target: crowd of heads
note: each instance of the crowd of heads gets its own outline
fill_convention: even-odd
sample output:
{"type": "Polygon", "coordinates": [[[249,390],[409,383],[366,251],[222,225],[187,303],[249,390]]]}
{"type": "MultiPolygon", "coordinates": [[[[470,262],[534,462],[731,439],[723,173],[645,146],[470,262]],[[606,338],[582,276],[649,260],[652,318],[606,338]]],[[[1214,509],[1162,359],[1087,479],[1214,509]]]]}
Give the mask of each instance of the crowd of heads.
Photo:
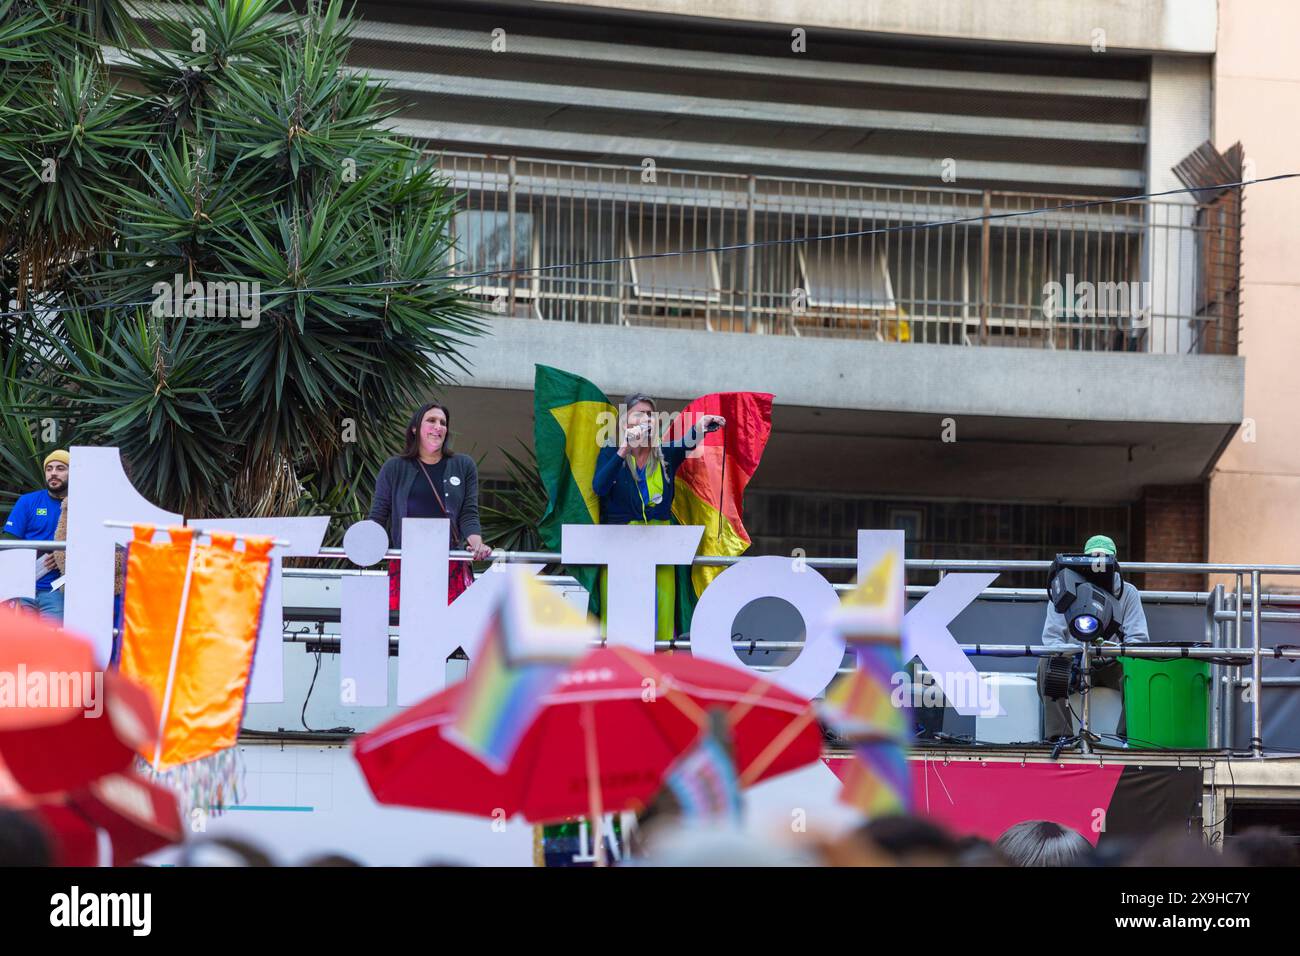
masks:
{"type": "Polygon", "coordinates": [[[817,837],[795,850],[788,841],[765,839],[748,831],[672,827],[650,836],[643,847],[641,862],[660,866],[727,866],[932,867],[955,868],[978,867],[1030,868],[1047,867],[1181,867],[1300,866],[1300,838],[1277,828],[1255,828],[1227,837],[1223,845],[1212,845],[1199,828],[1156,832],[1146,836],[1108,835],[1095,846],[1075,829],[1049,820],[1026,820],[1009,827],[994,840],[974,835],[957,835],[935,821],[920,816],[884,816],[837,835],[817,837]]]}
{"type": "MultiPolygon", "coordinates": [[[[1048,820],[1027,820],[1007,828],[995,841],[972,835],[957,835],[932,820],[917,816],[884,816],[835,835],[813,835],[797,843],[739,828],[684,824],[665,815],[640,829],[627,865],[670,867],[755,867],[788,866],[845,867],[1163,867],[1208,868],[1253,866],[1300,867],[1300,839],[1276,827],[1256,827],[1228,836],[1222,845],[1214,845],[1197,829],[1162,831],[1144,837],[1109,835],[1095,845],[1072,828],[1048,820]]],[[[202,836],[185,842],[172,857],[172,865],[196,867],[271,867],[281,865],[320,867],[361,867],[363,862],[340,852],[322,852],[302,859],[278,860],[274,852],[247,840],[220,836],[202,836]]],[[[0,866],[49,866],[55,864],[55,847],[36,816],[0,806],[0,866]]],[[[475,860],[441,856],[432,848],[422,866],[472,866],[475,860]]]]}

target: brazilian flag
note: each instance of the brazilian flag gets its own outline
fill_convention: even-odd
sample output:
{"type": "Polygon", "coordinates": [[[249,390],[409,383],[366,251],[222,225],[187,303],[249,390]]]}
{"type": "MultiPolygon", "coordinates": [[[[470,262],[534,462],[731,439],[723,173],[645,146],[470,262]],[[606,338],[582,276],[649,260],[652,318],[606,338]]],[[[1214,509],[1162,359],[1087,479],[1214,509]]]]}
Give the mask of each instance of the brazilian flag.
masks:
{"type": "MultiPolygon", "coordinates": [[[[534,412],[534,442],[540,476],[548,496],[547,508],[539,524],[539,534],[545,546],[552,551],[560,551],[562,526],[566,524],[599,524],[599,498],[591,488],[601,441],[612,438],[616,429],[616,410],[601,390],[583,377],[540,364],[535,366],[534,412]]],[[[592,595],[589,607],[593,614],[599,614],[598,567],[582,566],[567,569],[592,595]]]]}

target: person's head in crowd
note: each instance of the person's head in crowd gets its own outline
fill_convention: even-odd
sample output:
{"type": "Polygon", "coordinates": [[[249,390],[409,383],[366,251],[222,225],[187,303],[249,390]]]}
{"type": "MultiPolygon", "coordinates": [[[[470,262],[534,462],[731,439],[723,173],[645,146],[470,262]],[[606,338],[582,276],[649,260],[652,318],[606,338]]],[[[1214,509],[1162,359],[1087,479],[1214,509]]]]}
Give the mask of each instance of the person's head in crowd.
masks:
{"type": "Polygon", "coordinates": [[[269,855],[255,845],[239,839],[220,837],[209,837],[185,843],[179,865],[186,867],[275,867],[275,863],[269,855]]]}
{"type": "Polygon", "coordinates": [[[629,844],[635,854],[646,854],[660,832],[670,832],[682,824],[682,806],[670,787],[663,786],[637,815],[637,823],[629,835],[629,844]]]}
{"type": "Polygon", "coordinates": [[[61,499],[67,496],[70,474],[69,469],[70,457],[68,452],[62,449],[58,449],[51,452],[45,457],[43,465],[44,470],[45,488],[52,497],[61,499]]]}
{"type": "Polygon", "coordinates": [[[992,841],[979,836],[968,835],[956,838],[957,854],[956,865],[963,867],[1004,867],[1010,864],[1000,853],[992,841]]]}
{"type": "Polygon", "coordinates": [[[644,858],[633,864],[655,867],[780,867],[813,865],[814,861],[800,851],[733,827],[684,824],[670,827],[661,827],[647,843],[644,858]]]}
{"type": "Polygon", "coordinates": [[[324,867],[363,867],[362,863],[348,856],[338,853],[324,853],[307,859],[302,862],[300,866],[317,868],[324,867]]]}
{"type": "Polygon", "coordinates": [[[855,831],[858,838],[879,849],[898,866],[955,866],[962,850],[959,841],[943,827],[921,816],[891,815],[873,819],[855,831]]]}
{"type": "Polygon", "coordinates": [[[0,806],[0,867],[45,867],[53,865],[53,855],[51,845],[44,829],[36,818],[24,811],[0,806]]]}
{"type": "Polygon", "coordinates": [[[1022,867],[1063,867],[1084,865],[1090,859],[1092,847],[1084,837],[1072,828],[1047,820],[1032,820],[1019,823],[1007,829],[996,841],[995,847],[1011,865],[1022,867]]]}
{"type": "Polygon", "coordinates": [[[1105,835],[1092,851],[1084,865],[1098,868],[1125,867],[1142,846],[1142,841],[1136,836],[1112,834],[1105,835]]]}
{"type": "Polygon", "coordinates": [[[1248,866],[1277,867],[1300,867],[1300,845],[1296,838],[1275,827],[1256,827],[1227,838],[1227,847],[1248,866]]]}
{"type": "Polygon", "coordinates": [[[1126,863],[1129,867],[1178,867],[1182,868],[1231,867],[1244,865],[1243,860],[1232,847],[1226,847],[1221,850],[1209,846],[1199,830],[1190,833],[1183,829],[1171,829],[1155,833],[1143,842],[1126,863]]]}
{"type": "Polygon", "coordinates": [[[451,441],[451,422],[449,409],[440,402],[427,402],[416,409],[409,419],[404,437],[404,448],[401,457],[408,459],[420,458],[426,460],[441,457],[451,458],[455,455],[451,441]]]}

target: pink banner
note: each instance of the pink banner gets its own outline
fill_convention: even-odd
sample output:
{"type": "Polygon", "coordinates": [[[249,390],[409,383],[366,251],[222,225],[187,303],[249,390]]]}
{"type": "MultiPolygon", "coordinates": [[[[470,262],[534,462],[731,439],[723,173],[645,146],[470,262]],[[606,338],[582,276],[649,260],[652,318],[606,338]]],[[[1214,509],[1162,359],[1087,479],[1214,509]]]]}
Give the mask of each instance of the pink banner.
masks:
{"type": "MultiPolygon", "coordinates": [[[[1047,820],[1067,826],[1082,834],[1094,847],[1100,837],[1101,827],[1122,772],[1122,766],[1092,766],[1033,763],[960,761],[944,764],[942,759],[910,760],[913,777],[913,793],[918,814],[930,816],[959,835],[971,834],[995,841],[1008,827],[1026,820],[1047,820]]],[[[823,758],[842,781],[850,760],[823,758]]]]}

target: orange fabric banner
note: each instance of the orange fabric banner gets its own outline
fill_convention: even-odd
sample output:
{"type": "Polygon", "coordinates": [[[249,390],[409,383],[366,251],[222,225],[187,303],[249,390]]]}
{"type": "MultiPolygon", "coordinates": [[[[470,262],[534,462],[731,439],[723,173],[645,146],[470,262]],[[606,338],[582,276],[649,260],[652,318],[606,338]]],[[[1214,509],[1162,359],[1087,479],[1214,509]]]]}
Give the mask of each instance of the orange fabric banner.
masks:
{"type": "Polygon", "coordinates": [[[246,688],[257,639],[273,543],[270,538],[246,538],[244,551],[235,551],[235,536],[213,531],[211,546],[195,546],[193,528],[170,528],[170,541],[155,544],[152,526],[137,525],[128,553],[123,618],[121,671],[148,690],[160,715],[158,746],[141,754],[157,771],[207,757],[235,744],[243,715],[246,688]]]}

